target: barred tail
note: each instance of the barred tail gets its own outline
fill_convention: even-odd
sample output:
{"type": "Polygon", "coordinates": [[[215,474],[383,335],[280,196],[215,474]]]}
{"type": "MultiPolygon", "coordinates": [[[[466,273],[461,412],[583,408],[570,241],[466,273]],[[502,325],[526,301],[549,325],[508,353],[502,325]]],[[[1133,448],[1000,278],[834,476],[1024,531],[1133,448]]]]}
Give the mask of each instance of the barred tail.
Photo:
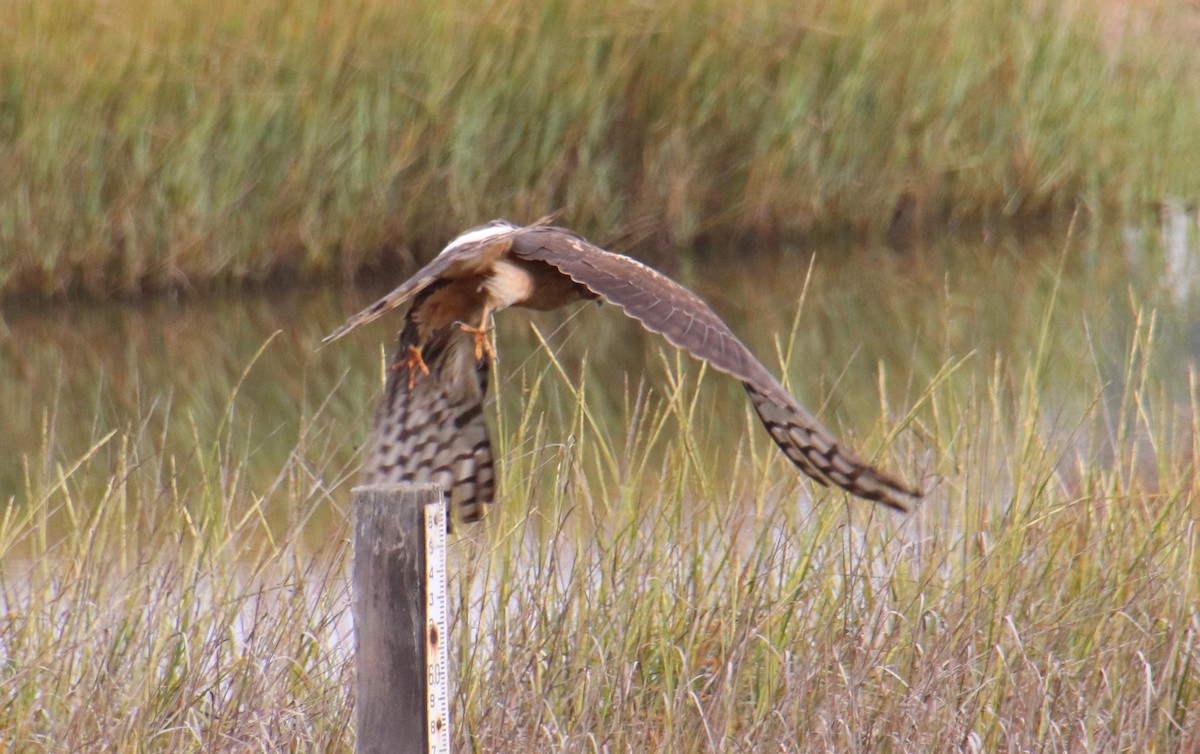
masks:
{"type": "Polygon", "coordinates": [[[493,458],[483,411],[489,365],[487,354],[478,363],[474,361],[473,341],[456,328],[448,328],[426,343],[421,352],[429,374],[406,362],[410,347],[417,348],[416,328],[410,321],[400,335],[396,358],[388,374],[384,396],[376,411],[362,472],[364,483],[436,483],[447,492],[449,510],[466,523],[481,519],[494,496],[493,458]]]}

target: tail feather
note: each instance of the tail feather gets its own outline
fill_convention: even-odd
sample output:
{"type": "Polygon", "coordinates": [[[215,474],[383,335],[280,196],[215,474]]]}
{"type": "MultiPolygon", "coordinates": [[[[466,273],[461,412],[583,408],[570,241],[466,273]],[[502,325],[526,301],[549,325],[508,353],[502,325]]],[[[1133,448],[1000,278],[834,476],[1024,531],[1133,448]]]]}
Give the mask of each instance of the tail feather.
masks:
{"type": "MultiPolygon", "coordinates": [[[[362,472],[364,483],[432,483],[440,485],[447,494],[448,508],[466,522],[480,520],[494,497],[493,457],[482,407],[489,366],[487,355],[476,365],[473,356],[473,341],[455,328],[448,329],[423,346],[423,357],[431,373],[416,372],[410,376],[408,366],[399,360],[390,370],[383,398],[377,409],[362,472]]],[[[397,355],[408,354],[410,346],[418,345],[414,326],[409,322],[399,337],[397,355]]]]}

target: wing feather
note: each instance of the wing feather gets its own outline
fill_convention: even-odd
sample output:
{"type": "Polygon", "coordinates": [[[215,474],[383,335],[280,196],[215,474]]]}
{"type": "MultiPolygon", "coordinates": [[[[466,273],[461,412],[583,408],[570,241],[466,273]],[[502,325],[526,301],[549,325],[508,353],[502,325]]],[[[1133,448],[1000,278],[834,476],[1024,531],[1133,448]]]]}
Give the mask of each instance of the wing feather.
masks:
{"type": "Polygon", "coordinates": [[[440,278],[456,278],[480,273],[490,268],[496,260],[509,251],[514,238],[530,230],[547,226],[557,216],[553,214],[541,218],[529,226],[519,227],[504,220],[498,220],[465,232],[448,244],[441,253],[398,287],[350,318],[331,334],[322,339],[322,344],[333,342],[355,329],[373,321],[388,311],[404,304],[440,278]]]}
{"type": "Polygon", "coordinates": [[[905,512],[921,494],[902,482],[864,463],[854,452],[840,445],[832,433],[807,411],[786,390],[706,303],[681,285],[636,260],[601,249],[564,228],[550,227],[531,228],[512,239],[512,254],[525,260],[545,262],[598,296],[615,305],[646,328],[665,337],[673,345],[741,381],[771,437],[796,466],[822,484],[833,483],[859,496],[905,512]]]}
{"type": "Polygon", "coordinates": [[[398,287],[353,316],[332,333],[322,340],[323,345],[332,342],[352,331],[377,319],[387,312],[404,304],[439,279],[452,279],[480,273],[490,267],[499,257],[508,252],[513,236],[523,229],[516,228],[509,232],[492,235],[483,240],[448,246],[445,250],[398,287]]]}

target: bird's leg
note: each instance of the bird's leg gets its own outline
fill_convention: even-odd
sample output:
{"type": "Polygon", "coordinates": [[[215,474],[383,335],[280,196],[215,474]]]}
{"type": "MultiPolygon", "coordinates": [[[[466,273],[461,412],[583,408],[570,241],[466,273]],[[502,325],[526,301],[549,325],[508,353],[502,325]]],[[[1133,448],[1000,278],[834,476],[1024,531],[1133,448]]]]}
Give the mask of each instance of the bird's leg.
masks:
{"type": "Polygon", "coordinates": [[[474,336],[475,356],[477,361],[481,360],[485,351],[492,360],[496,360],[496,353],[489,340],[487,327],[488,319],[491,313],[490,307],[485,306],[482,315],[479,326],[477,327],[461,322],[457,323],[461,330],[474,336]]]}
{"type": "Polygon", "coordinates": [[[393,369],[408,368],[408,388],[411,392],[415,384],[416,374],[418,370],[426,376],[430,375],[430,370],[423,360],[421,348],[417,346],[408,346],[408,354],[403,360],[399,360],[393,365],[393,369]]]}

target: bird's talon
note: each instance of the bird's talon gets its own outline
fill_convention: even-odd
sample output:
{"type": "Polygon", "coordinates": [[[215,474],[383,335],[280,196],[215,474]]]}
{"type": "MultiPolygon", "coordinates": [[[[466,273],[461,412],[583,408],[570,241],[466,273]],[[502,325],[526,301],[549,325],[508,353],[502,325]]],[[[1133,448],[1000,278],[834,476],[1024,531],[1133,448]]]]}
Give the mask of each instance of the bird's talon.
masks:
{"type": "Polygon", "coordinates": [[[484,353],[486,352],[491,359],[496,360],[496,354],[488,337],[489,331],[485,326],[476,327],[460,322],[459,326],[462,331],[471,334],[474,338],[475,358],[477,362],[482,359],[484,353]]]}
{"type": "Polygon", "coordinates": [[[421,348],[414,346],[408,346],[408,356],[402,360],[398,360],[392,367],[393,369],[408,368],[408,388],[411,392],[415,384],[416,375],[418,370],[423,374],[427,376],[430,374],[430,370],[423,360],[421,348]]]}

